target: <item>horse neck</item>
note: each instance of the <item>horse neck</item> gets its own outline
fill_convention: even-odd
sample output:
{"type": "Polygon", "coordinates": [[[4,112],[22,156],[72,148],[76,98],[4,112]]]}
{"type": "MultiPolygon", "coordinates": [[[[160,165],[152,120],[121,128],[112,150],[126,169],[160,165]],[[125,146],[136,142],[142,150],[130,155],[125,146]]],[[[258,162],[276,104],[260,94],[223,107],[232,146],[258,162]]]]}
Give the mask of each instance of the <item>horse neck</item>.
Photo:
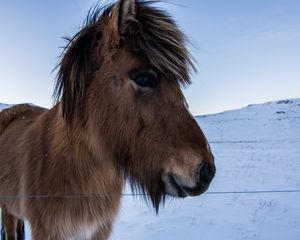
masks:
{"type": "Polygon", "coordinates": [[[116,187],[120,188],[122,186],[123,182],[113,164],[111,156],[103,149],[101,144],[94,133],[90,133],[83,127],[78,125],[68,128],[65,121],[63,120],[61,112],[61,107],[57,106],[49,111],[49,115],[53,116],[52,121],[54,126],[51,132],[51,148],[55,149],[54,155],[52,160],[54,161],[54,169],[61,171],[61,167],[65,169],[68,175],[69,181],[74,181],[76,186],[85,190],[90,189],[90,191],[95,191],[98,187],[92,182],[93,180],[99,184],[99,186],[106,185],[105,182],[109,182],[116,187]]]}

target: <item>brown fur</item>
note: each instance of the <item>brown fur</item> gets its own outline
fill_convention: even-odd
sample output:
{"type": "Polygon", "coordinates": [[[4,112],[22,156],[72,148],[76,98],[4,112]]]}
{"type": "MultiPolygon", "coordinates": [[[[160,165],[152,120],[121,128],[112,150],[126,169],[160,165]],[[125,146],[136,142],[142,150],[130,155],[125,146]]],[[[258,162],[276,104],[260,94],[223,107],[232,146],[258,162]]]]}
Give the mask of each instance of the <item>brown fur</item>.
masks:
{"type": "MultiPolygon", "coordinates": [[[[130,179],[133,190],[146,193],[156,210],[169,192],[165,180],[170,172],[182,177],[182,182],[187,183],[198,181],[199,166],[204,163],[210,164],[214,175],[213,158],[204,135],[186,108],[186,104],[180,88],[180,84],[189,83],[189,70],[192,65],[185,43],[185,38],[172,19],[164,12],[155,8],[145,1],[123,0],[104,9],[97,8],[89,16],[86,24],[81,31],[72,38],[64,51],[59,68],[56,90],[57,104],[49,110],[24,104],[7,109],[0,113],[0,196],[49,196],[32,198],[0,198],[0,205],[11,216],[21,219],[27,218],[31,225],[33,239],[107,239],[111,231],[113,221],[118,211],[124,179],[130,179]],[[149,68],[154,69],[159,75],[160,82],[156,88],[141,88],[130,79],[131,73],[149,68]],[[77,197],[73,195],[102,193],[102,195],[77,197]]],[[[197,190],[193,196],[201,193],[197,190]]],[[[11,230],[6,230],[8,236],[11,230]]]]}

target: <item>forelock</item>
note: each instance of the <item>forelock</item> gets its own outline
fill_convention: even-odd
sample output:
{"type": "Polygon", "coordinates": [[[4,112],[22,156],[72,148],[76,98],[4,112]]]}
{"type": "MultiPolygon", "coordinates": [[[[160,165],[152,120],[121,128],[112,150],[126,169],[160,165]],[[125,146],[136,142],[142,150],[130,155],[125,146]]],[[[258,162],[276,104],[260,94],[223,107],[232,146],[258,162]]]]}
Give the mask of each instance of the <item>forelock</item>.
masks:
{"type": "Polygon", "coordinates": [[[149,63],[156,68],[169,79],[174,79],[178,81],[182,84],[190,84],[190,72],[195,69],[191,56],[186,46],[187,42],[187,38],[177,25],[170,15],[163,10],[157,8],[152,4],[156,1],[137,1],[136,19],[130,23],[123,38],[128,49],[138,55],[145,57],[149,63]]]}

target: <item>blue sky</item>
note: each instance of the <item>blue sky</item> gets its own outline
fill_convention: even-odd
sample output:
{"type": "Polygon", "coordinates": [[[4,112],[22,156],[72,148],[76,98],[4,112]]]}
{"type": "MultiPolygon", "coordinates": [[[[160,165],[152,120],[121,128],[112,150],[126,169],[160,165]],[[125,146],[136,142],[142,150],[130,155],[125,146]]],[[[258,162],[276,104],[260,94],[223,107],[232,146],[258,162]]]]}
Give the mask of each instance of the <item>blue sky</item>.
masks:
{"type": "MultiPolygon", "coordinates": [[[[179,1],[171,1],[183,6],[172,4],[158,4],[171,13],[191,40],[190,50],[197,61],[198,73],[192,76],[193,84],[184,90],[192,114],[204,114],[242,107],[248,104],[280,99],[300,97],[300,1],[294,0],[191,0],[179,1]]],[[[9,103],[29,102],[48,107],[53,104],[52,93],[55,75],[52,71],[57,63],[57,59],[61,51],[60,47],[65,44],[61,37],[67,35],[71,35],[77,32],[84,19],[89,8],[96,1],[64,0],[40,1],[26,0],[28,1],[11,0],[0,2],[0,102],[9,103]]]]}

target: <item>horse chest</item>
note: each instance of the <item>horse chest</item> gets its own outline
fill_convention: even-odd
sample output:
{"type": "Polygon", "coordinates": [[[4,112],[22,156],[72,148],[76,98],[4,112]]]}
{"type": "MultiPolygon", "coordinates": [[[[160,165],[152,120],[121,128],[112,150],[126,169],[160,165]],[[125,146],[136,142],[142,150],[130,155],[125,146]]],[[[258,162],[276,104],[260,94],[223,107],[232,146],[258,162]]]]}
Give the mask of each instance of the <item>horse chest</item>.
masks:
{"type": "Polygon", "coordinates": [[[89,240],[93,238],[97,235],[97,232],[101,232],[106,225],[112,222],[115,215],[115,212],[113,208],[108,207],[107,202],[99,199],[97,201],[90,199],[86,199],[87,203],[81,204],[81,208],[76,204],[72,212],[68,214],[71,218],[69,220],[71,224],[64,229],[66,234],[71,233],[70,236],[71,236],[70,240],[89,240]],[[103,206],[107,206],[107,207],[104,212],[103,206]]]}
{"type": "Polygon", "coordinates": [[[72,236],[70,240],[80,240],[84,239],[88,240],[92,238],[96,233],[98,229],[98,228],[102,227],[97,224],[93,224],[87,225],[81,224],[83,225],[78,225],[76,229],[77,229],[73,236],[72,236]]]}

